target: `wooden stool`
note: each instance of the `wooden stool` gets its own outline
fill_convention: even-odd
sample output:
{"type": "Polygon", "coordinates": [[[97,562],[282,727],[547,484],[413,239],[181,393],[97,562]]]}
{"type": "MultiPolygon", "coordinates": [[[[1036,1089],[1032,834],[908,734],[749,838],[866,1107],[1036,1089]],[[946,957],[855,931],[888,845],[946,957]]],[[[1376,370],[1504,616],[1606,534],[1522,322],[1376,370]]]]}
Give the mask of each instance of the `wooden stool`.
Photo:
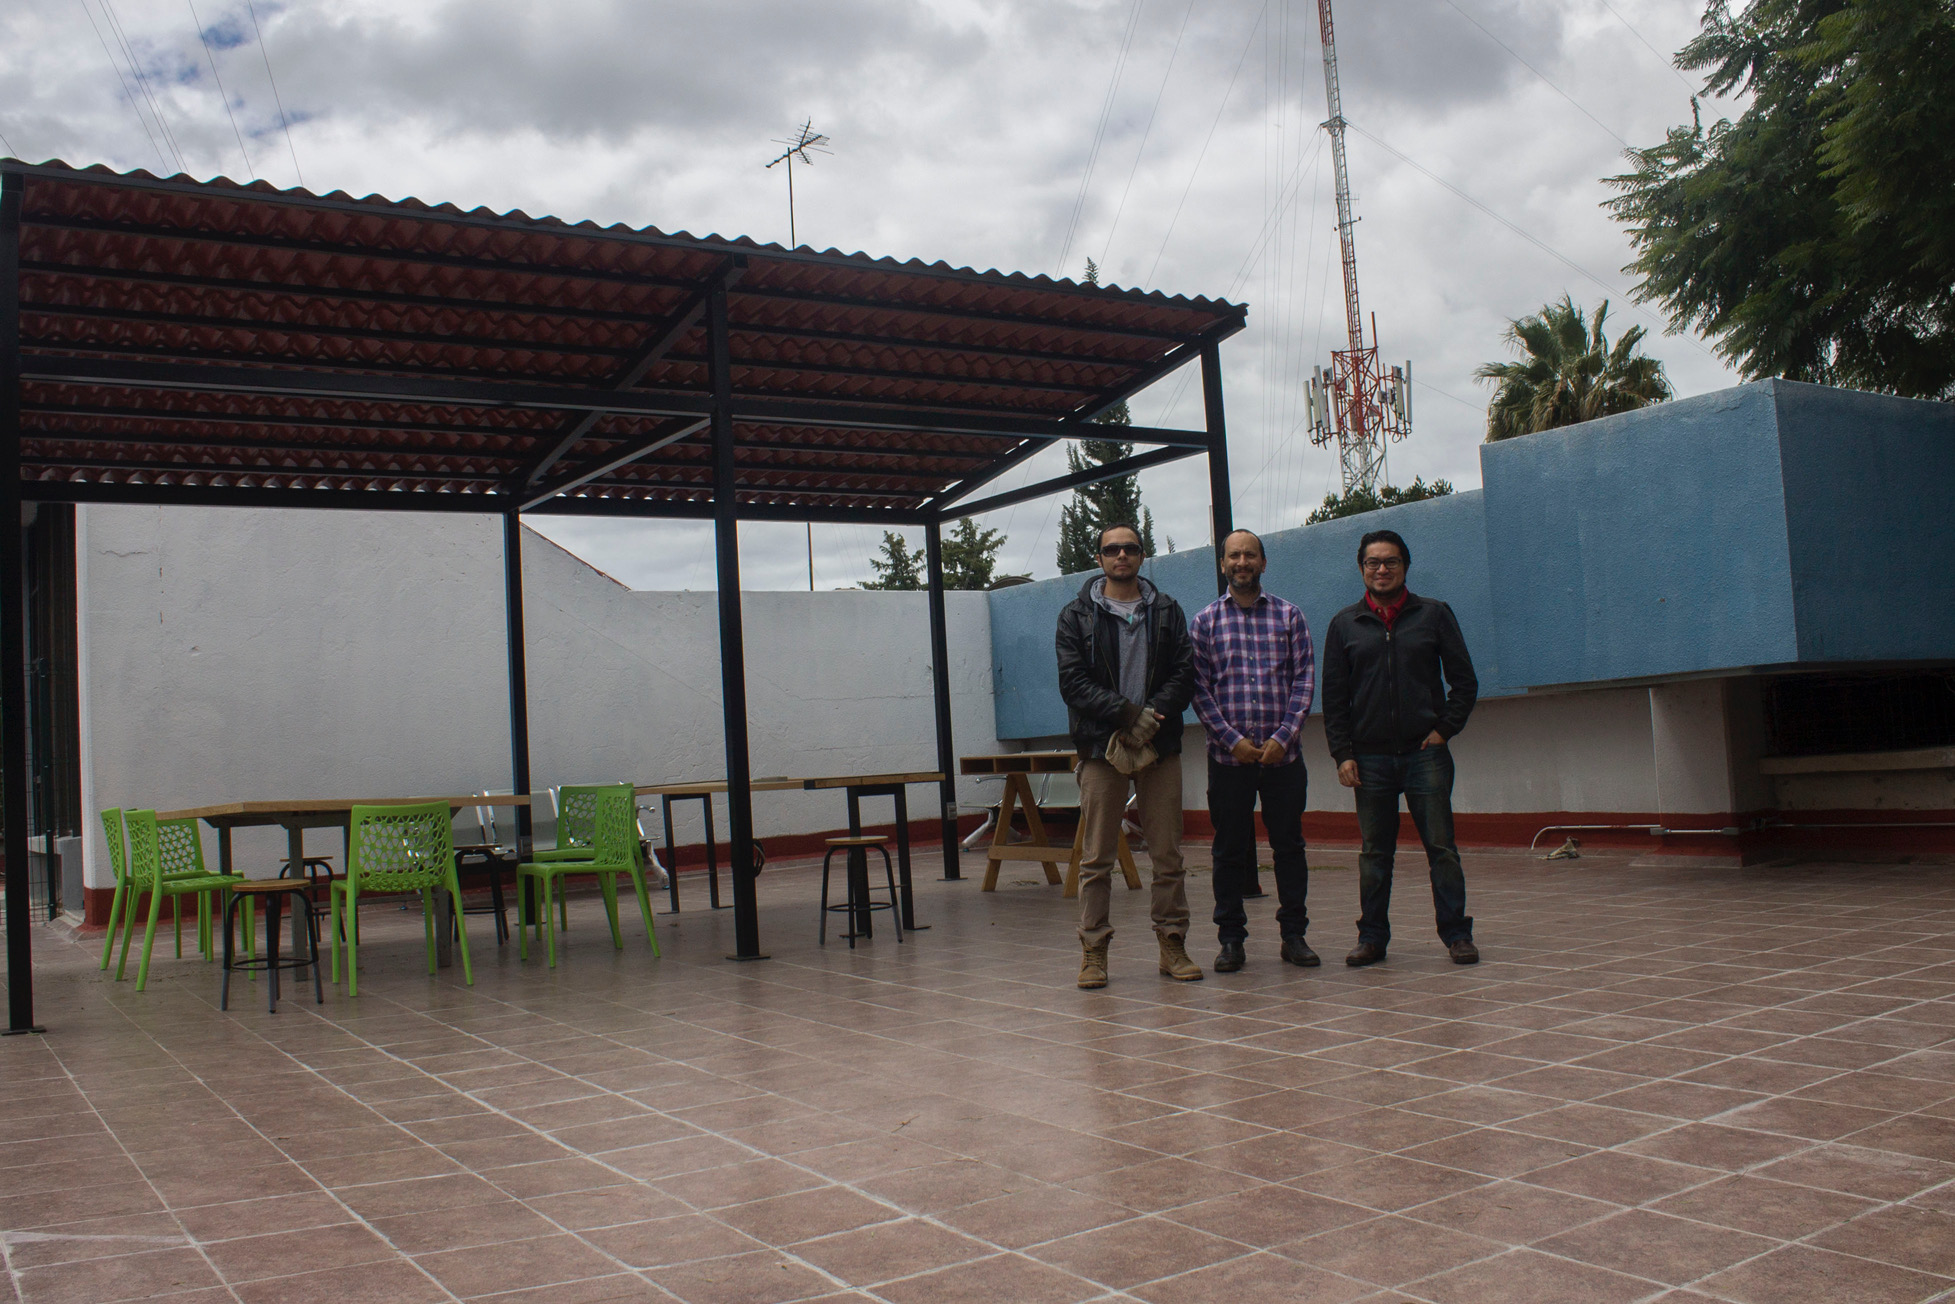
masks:
{"type": "Polygon", "coordinates": [[[225,909],[222,983],[219,1009],[228,1009],[228,989],[232,970],[264,970],[268,976],[268,1007],[275,1014],[279,991],[279,971],[312,967],[317,1002],[323,1005],[323,987],[319,962],[317,916],[307,879],[295,877],[267,880],[248,880],[233,886],[225,909]],[[240,905],[251,910],[253,901],[262,897],[266,905],[266,954],[236,960],[233,939],[233,924],[240,905]],[[295,898],[295,924],[298,911],[303,909],[308,943],[306,953],[281,959],[279,952],[280,918],[285,897],[295,898]]]}
{"type": "Polygon", "coordinates": [[[878,910],[891,911],[898,943],[903,942],[901,917],[896,905],[898,899],[892,864],[887,847],[888,837],[883,835],[826,838],[828,850],[823,861],[819,943],[825,945],[826,915],[831,912],[847,912],[851,929],[846,935],[851,949],[855,948],[856,937],[872,937],[871,912],[878,910]],[[847,902],[839,905],[829,905],[829,877],[832,858],[838,850],[846,852],[847,902]],[[867,852],[872,847],[880,852],[884,861],[889,898],[888,902],[874,901],[869,887],[867,852]]]}

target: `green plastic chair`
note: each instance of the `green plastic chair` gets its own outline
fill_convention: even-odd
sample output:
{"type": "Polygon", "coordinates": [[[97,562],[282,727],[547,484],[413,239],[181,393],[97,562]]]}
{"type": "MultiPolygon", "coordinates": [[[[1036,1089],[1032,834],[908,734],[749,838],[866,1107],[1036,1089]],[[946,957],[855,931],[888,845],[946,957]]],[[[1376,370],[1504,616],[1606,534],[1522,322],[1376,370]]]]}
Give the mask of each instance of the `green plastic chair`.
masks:
{"type": "MultiPolygon", "coordinates": [[[[126,930],[131,926],[137,909],[136,894],[130,888],[127,860],[124,812],[119,808],[112,808],[101,813],[115,884],[103,953],[99,968],[106,971],[115,958],[114,951],[119,928],[126,930]]],[[[178,898],[172,898],[170,904],[175,926],[177,958],[182,956],[182,916],[178,898]]],[[[166,877],[174,872],[167,868],[171,857],[165,855],[166,877]]],[[[204,872],[200,867],[194,873],[204,872]]]]}
{"type": "Polygon", "coordinates": [[[146,990],[154,939],[164,900],[196,895],[199,907],[199,934],[207,958],[210,953],[210,909],[212,898],[243,880],[241,876],[205,872],[200,837],[194,821],[158,822],[154,810],[133,810],[123,813],[128,835],[128,891],[125,898],[127,921],[123,930],[123,948],[115,977],[123,977],[134,932],[135,902],[146,892],[150,901],[136,989],[146,990]]]}
{"type": "MultiPolygon", "coordinates": [[[[562,785],[553,793],[557,814],[556,831],[557,845],[553,848],[534,849],[532,853],[533,863],[588,862],[596,858],[595,833],[597,818],[597,794],[610,790],[607,785],[562,785]]],[[[560,928],[567,929],[567,903],[560,899],[558,906],[560,928]]]]}
{"type": "Polygon", "coordinates": [[[541,893],[540,911],[529,893],[520,894],[525,915],[519,925],[520,955],[527,958],[531,929],[548,929],[548,962],[553,968],[557,961],[557,917],[562,908],[560,880],[571,874],[595,874],[599,879],[615,949],[623,949],[618,908],[616,876],[623,874],[631,877],[654,956],[659,954],[648,888],[640,856],[632,784],[563,788],[558,828],[563,829],[572,811],[580,822],[588,810],[591,858],[538,860],[518,865],[519,888],[527,879],[541,893]],[[551,910],[553,896],[559,900],[559,911],[551,910]]]}
{"type": "Polygon", "coordinates": [[[466,985],[472,985],[472,966],[453,847],[452,812],[446,802],[351,807],[344,877],[331,883],[329,921],[333,943],[331,977],[338,983],[342,946],[344,950],[348,996],[357,995],[358,898],[361,893],[419,893],[422,899],[429,974],[437,972],[434,891],[447,891],[451,896],[466,985]]]}

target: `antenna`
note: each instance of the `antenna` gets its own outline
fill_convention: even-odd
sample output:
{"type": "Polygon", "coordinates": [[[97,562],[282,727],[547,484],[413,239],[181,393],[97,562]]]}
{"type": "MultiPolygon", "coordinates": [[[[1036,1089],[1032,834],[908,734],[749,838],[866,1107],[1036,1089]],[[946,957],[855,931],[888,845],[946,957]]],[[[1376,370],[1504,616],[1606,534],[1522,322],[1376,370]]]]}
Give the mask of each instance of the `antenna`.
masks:
{"type": "Polygon", "coordinates": [[[780,163],[786,163],[787,171],[790,224],[790,247],[798,247],[795,225],[792,169],[794,160],[798,156],[805,165],[812,166],[813,161],[808,151],[824,154],[832,153],[826,146],[831,142],[828,136],[813,132],[810,119],[798,126],[792,139],[775,138],[772,142],[786,146],[786,150],[764,166],[769,170],[780,163]]]}
{"type": "Polygon", "coordinates": [[[1333,26],[1331,0],[1317,0],[1329,116],[1324,125],[1331,135],[1344,290],[1348,348],[1333,352],[1330,369],[1318,368],[1307,383],[1306,410],[1312,443],[1321,446],[1337,440],[1345,497],[1359,489],[1376,493],[1383,473],[1384,439],[1402,440],[1411,433],[1410,363],[1384,370],[1379,359],[1375,314],[1372,319],[1372,344],[1364,343],[1364,318],[1360,307],[1354,237],[1355,218],[1352,213],[1333,26]]]}

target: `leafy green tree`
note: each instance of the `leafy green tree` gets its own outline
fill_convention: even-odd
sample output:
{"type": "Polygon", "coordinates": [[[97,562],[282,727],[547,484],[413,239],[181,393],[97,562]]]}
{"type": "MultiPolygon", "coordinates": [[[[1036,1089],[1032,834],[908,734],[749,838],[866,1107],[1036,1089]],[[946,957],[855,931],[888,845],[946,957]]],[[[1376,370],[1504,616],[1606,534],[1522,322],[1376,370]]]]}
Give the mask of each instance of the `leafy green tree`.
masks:
{"type": "Polygon", "coordinates": [[[1611,348],[1603,331],[1609,305],[1605,299],[1590,322],[1567,294],[1559,304],[1546,304],[1539,314],[1512,320],[1504,338],[1521,353],[1521,361],[1484,364],[1475,376],[1496,386],[1487,412],[1487,442],[1564,426],[1666,400],[1673,394],[1660,362],[1635,351],[1647,332],[1639,326],[1628,329],[1611,348]]]}
{"type": "Polygon", "coordinates": [[[1387,507],[1451,495],[1455,489],[1446,479],[1437,479],[1429,484],[1416,476],[1411,485],[1401,488],[1387,485],[1374,492],[1359,487],[1344,495],[1328,494],[1322,505],[1307,517],[1306,524],[1314,524],[1345,517],[1353,516],[1387,507]]]}
{"type": "Polygon", "coordinates": [[[861,588],[880,590],[917,590],[925,587],[926,553],[921,549],[912,550],[907,547],[904,536],[899,532],[884,531],[881,556],[871,558],[870,563],[878,578],[862,583],[861,588]]]}
{"type": "Polygon", "coordinates": [[[1712,0],[1699,34],[1677,55],[1679,67],[1705,71],[1708,93],[1745,95],[1749,105],[1737,120],[1672,128],[1663,143],[1630,153],[1631,172],[1607,179],[1622,192],[1608,204],[1630,232],[1641,299],[1663,303],[1674,326],[1714,335],[1720,352],[1748,377],[1778,376],[1923,397],[1955,396],[1955,9],[1945,0],[1750,0],[1735,14],[1731,0],[1712,0]]]}
{"type": "MultiPolygon", "coordinates": [[[[1098,568],[1098,536],[1106,526],[1123,523],[1137,525],[1146,556],[1155,554],[1151,511],[1142,504],[1137,476],[1127,475],[1078,487],[1061,509],[1056,559],[1060,574],[1074,574],[1098,568]]],[[[1068,471],[1076,473],[1131,457],[1135,445],[1126,440],[1081,440],[1067,450],[1068,471]]],[[[1132,424],[1128,404],[1123,401],[1096,418],[1101,425],[1126,426],[1132,424]]],[[[1099,284],[1097,264],[1089,257],[1084,280],[1089,284],[1099,284]]]]}
{"type": "Polygon", "coordinates": [[[993,529],[980,529],[970,517],[959,519],[955,529],[942,538],[942,557],[945,589],[982,590],[989,588],[993,580],[998,554],[1007,539],[1003,532],[993,529]]]}

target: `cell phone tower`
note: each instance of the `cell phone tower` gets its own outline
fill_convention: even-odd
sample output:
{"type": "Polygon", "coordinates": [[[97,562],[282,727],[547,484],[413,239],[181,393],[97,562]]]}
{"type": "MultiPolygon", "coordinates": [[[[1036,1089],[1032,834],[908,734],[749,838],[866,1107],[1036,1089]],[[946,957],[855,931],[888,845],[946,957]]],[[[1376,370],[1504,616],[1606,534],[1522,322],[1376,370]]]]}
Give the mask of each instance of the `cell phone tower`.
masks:
{"type": "Polygon", "coordinates": [[[1331,0],[1318,0],[1321,41],[1329,118],[1324,124],[1330,135],[1335,176],[1336,206],[1341,249],[1348,348],[1333,351],[1330,368],[1317,367],[1307,383],[1306,416],[1312,442],[1320,447],[1334,440],[1338,443],[1344,497],[1359,489],[1376,494],[1381,481],[1385,439],[1403,440],[1412,428],[1411,363],[1385,369],[1380,362],[1374,313],[1371,344],[1366,346],[1359,298],[1352,208],[1334,36],[1331,0]]]}

